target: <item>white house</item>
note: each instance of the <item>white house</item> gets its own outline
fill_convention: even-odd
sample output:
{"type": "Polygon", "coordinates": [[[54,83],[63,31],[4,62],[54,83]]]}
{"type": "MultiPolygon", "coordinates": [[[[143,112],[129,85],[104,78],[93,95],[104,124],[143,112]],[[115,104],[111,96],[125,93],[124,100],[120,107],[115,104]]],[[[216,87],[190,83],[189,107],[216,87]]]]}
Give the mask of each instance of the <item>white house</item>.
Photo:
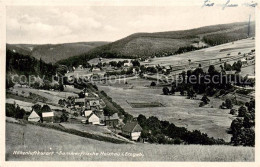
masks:
{"type": "Polygon", "coordinates": [[[92,70],[92,72],[100,72],[102,70],[100,68],[94,67],[92,70]]]}
{"type": "Polygon", "coordinates": [[[243,65],[248,63],[247,62],[247,61],[244,57],[243,59],[242,57],[241,62],[243,65]]]}
{"type": "Polygon", "coordinates": [[[94,112],[92,110],[85,110],[84,113],[85,117],[91,116],[90,115],[94,112]]]}
{"type": "Polygon", "coordinates": [[[100,124],[100,118],[96,115],[93,113],[91,113],[87,118],[89,124],[93,124],[94,125],[100,124]]]}
{"type": "Polygon", "coordinates": [[[42,113],[42,116],[43,122],[47,122],[52,123],[54,122],[54,112],[46,112],[42,113]]]}
{"type": "Polygon", "coordinates": [[[33,110],[29,116],[28,119],[28,121],[35,122],[39,122],[40,120],[40,116],[33,110]]]}
{"type": "Polygon", "coordinates": [[[130,137],[132,139],[130,140],[134,140],[137,141],[141,134],[142,129],[140,125],[136,122],[129,122],[127,123],[126,123],[124,127],[122,129],[122,134],[123,134],[130,137]]]}
{"type": "Polygon", "coordinates": [[[125,68],[126,67],[128,67],[132,66],[132,63],[131,62],[128,62],[124,63],[125,68]]]}

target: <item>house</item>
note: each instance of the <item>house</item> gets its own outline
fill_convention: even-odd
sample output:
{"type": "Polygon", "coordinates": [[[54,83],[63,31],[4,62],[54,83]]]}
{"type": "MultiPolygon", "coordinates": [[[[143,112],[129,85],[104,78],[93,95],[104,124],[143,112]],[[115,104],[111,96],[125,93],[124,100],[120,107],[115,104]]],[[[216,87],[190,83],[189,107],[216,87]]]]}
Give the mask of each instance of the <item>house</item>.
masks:
{"type": "Polygon", "coordinates": [[[92,112],[87,118],[87,122],[90,124],[91,124],[95,125],[100,124],[100,119],[97,115],[92,112]]]}
{"type": "Polygon", "coordinates": [[[43,124],[44,123],[53,123],[54,121],[54,112],[46,112],[42,113],[43,124]]]}
{"type": "Polygon", "coordinates": [[[119,121],[119,118],[117,113],[115,113],[111,116],[105,116],[104,118],[104,122],[106,126],[110,126],[114,127],[118,125],[119,121]]]}
{"type": "Polygon", "coordinates": [[[237,72],[238,71],[225,71],[226,75],[235,75],[237,72]]]}
{"type": "Polygon", "coordinates": [[[91,110],[85,110],[84,112],[84,116],[87,117],[93,113],[93,111],[91,110]]]}
{"type": "Polygon", "coordinates": [[[140,125],[136,122],[129,122],[127,123],[126,123],[124,127],[122,129],[122,134],[127,136],[131,138],[131,140],[133,140],[137,141],[139,138],[141,134],[142,129],[140,125]]]}
{"type": "Polygon", "coordinates": [[[92,70],[92,72],[100,72],[102,70],[100,68],[94,67],[92,70]]]}
{"type": "Polygon", "coordinates": [[[243,58],[239,61],[241,61],[242,65],[247,64],[247,60],[244,58],[243,58]]]}
{"type": "Polygon", "coordinates": [[[29,116],[28,119],[28,121],[35,122],[39,122],[40,120],[40,116],[33,110],[29,116]]]}
{"type": "Polygon", "coordinates": [[[129,67],[133,65],[132,64],[131,62],[127,62],[126,63],[125,62],[123,66],[125,67],[129,67]]]}
{"type": "Polygon", "coordinates": [[[100,104],[98,99],[92,99],[94,100],[89,100],[89,103],[90,107],[97,106],[101,105],[100,104]]]}
{"type": "Polygon", "coordinates": [[[85,98],[79,98],[75,99],[75,104],[74,102],[75,106],[79,106],[80,107],[85,106],[85,98]]]}
{"type": "Polygon", "coordinates": [[[93,111],[101,109],[100,108],[100,102],[98,97],[86,97],[85,100],[85,105],[86,109],[91,110],[93,111]]]}

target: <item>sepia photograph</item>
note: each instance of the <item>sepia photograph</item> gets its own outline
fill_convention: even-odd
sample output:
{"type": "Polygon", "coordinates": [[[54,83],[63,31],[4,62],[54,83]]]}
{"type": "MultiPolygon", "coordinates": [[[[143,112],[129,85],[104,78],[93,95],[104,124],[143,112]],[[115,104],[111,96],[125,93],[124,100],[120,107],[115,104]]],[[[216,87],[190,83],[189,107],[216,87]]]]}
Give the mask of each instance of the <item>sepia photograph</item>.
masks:
{"type": "Polygon", "coordinates": [[[105,4],[61,5],[57,4],[51,5],[6,5],[5,10],[6,27],[5,56],[5,92],[5,100],[1,105],[5,106],[4,122],[5,161],[129,161],[198,162],[256,162],[256,141],[255,124],[256,88],[256,44],[257,18],[256,11],[258,7],[257,1],[207,0],[189,0],[191,3],[163,3],[159,5],[105,4]]]}

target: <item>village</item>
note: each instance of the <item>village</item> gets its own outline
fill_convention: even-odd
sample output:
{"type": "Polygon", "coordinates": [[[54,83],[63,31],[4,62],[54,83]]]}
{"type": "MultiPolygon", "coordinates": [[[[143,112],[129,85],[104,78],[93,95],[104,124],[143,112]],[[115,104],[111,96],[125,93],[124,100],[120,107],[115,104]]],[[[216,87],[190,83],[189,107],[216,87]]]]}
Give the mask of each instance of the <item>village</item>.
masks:
{"type": "MultiPolygon", "coordinates": [[[[17,107],[26,110],[23,118],[30,122],[41,124],[53,124],[68,129],[73,129],[85,133],[89,133],[99,136],[104,136],[122,141],[129,142],[133,141],[146,143],[148,139],[144,135],[141,138],[142,128],[138,123],[137,118],[139,114],[134,114],[134,118],[129,119],[125,113],[118,112],[121,108],[113,111],[115,106],[114,101],[118,102],[126,111],[132,114],[137,112],[141,109],[146,111],[140,114],[159,108],[164,108],[169,105],[159,101],[157,102],[153,101],[139,102],[127,99],[121,104],[119,100],[125,97],[119,97],[119,99],[112,94],[113,101],[108,98],[105,93],[108,87],[122,87],[124,91],[136,89],[142,85],[138,85],[132,84],[132,81],[143,83],[145,81],[144,89],[162,90],[169,83],[176,82],[182,75],[182,71],[194,70],[199,67],[206,70],[209,66],[214,65],[217,70],[223,70],[225,66],[225,75],[234,75],[240,73],[246,78],[250,80],[250,84],[242,86],[232,85],[239,88],[253,90],[251,94],[245,95],[236,93],[236,98],[242,102],[246,99],[254,98],[254,71],[244,72],[243,69],[254,67],[255,61],[255,50],[253,49],[242,52],[238,49],[231,52],[227,49],[222,49],[226,51],[222,55],[217,54],[210,59],[197,59],[192,60],[188,57],[186,62],[182,61],[180,62],[173,60],[164,62],[163,58],[152,57],[145,59],[114,59],[96,58],[89,61],[85,65],[69,68],[62,66],[56,73],[56,77],[60,75],[61,71],[65,71],[65,82],[62,86],[62,90],[57,90],[51,89],[47,90],[36,88],[27,84],[16,84],[6,92],[8,93],[7,103],[15,105],[17,107]],[[230,64],[236,64],[237,61],[241,64],[241,70],[232,69],[230,64]],[[124,105],[127,101],[127,106],[131,105],[131,111],[124,105]],[[85,82],[79,84],[74,84],[79,80],[85,82]]],[[[223,138],[229,138],[227,135],[223,134],[223,138]]],[[[174,122],[180,122],[180,119],[174,122]]],[[[186,91],[183,95],[187,95],[186,91]]],[[[183,126],[181,122],[180,126],[183,126]]]]}

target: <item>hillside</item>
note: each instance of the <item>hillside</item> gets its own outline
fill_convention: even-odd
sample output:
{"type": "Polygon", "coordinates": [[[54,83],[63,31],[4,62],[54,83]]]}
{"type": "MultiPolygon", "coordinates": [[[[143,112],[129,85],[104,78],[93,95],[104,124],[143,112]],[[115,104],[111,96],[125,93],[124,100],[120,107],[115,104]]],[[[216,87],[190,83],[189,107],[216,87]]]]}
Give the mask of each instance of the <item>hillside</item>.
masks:
{"type": "Polygon", "coordinates": [[[46,63],[33,57],[12,51],[8,49],[6,51],[6,74],[8,75],[12,74],[16,74],[28,76],[30,75],[41,76],[45,76],[46,78],[47,79],[52,77],[52,75],[55,75],[57,66],[50,63],[46,63]]]}
{"type": "MultiPolygon", "coordinates": [[[[248,23],[245,22],[241,23],[237,23],[217,25],[203,27],[189,30],[175,31],[162,32],[152,33],[136,33],[124,38],[114,42],[92,49],[88,53],[67,59],[59,62],[59,63],[68,65],[75,64],[82,59],[89,59],[97,57],[106,57],[113,58],[117,57],[124,58],[135,58],[155,56],[159,57],[182,53],[193,50],[200,49],[201,47],[205,47],[217,45],[241,39],[247,38],[248,34],[248,23]]],[[[255,23],[251,23],[250,36],[255,36],[255,23]]]]}
{"type": "Polygon", "coordinates": [[[90,50],[96,47],[101,46],[108,43],[109,42],[77,42],[79,43],[74,43],[54,44],[35,45],[33,44],[7,44],[7,49],[25,55],[29,55],[37,59],[42,59],[44,62],[49,63],[54,63],[61,60],[69,58],[69,57],[86,53],[90,50]]]}
{"type": "Polygon", "coordinates": [[[191,145],[174,145],[152,144],[144,144],[140,143],[132,144],[119,144],[109,143],[81,137],[67,133],[58,131],[29,124],[25,126],[15,123],[6,122],[6,160],[9,161],[20,160],[27,161],[32,160],[37,161],[44,160],[81,161],[224,161],[228,162],[241,161],[254,161],[254,154],[255,148],[251,147],[218,146],[218,145],[211,146],[191,145]],[[46,152],[55,152],[52,156],[42,155],[14,155],[14,151],[31,152],[35,151],[46,152]],[[80,156],[80,153],[85,153],[85,155],[80,156]],[[79,153],[73,155],[68,153],[79,153]],[[64,154],[59,155],[62,151],[64,154]]]}

